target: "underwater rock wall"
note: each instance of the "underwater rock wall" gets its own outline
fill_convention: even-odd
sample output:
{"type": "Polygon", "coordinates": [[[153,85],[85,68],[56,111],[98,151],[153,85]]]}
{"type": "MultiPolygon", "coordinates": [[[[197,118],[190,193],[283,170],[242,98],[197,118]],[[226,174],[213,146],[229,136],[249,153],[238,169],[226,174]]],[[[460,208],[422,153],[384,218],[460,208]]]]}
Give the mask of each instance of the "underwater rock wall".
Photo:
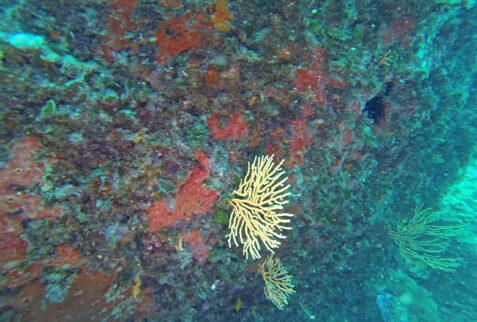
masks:
{"type": "MultiPolygon", "coordinates": [[[[2,1],[0,32],[1,105],[0,192],[1,320],[129,320],[192,321],[235,320],[239,321],[295,320],[352,321],[407,320],[432,321],[469,320],[475,307],[475,289],[454,286],[475,283],[475,248],[471,242],[453,240],[448,254],[466,260],[456,273],[445,273],[405,260],[388,234],[403,218],[411,218],[419,204],[440,211],[440,200],[471,159],[476,135],[476,9],[474,1],[300,1],[215,1],[179,0],[39,1],[2,1]],[[293,279],[294,291],[282,311],[265,297],[260,267],[269,251],[262,245],[260,260],[246,259],[241,248],[227,243],[234,191],[246,177],[249,162],[262,155],[272,155],[276,164],[282,160],[289,192],[283,212],[295,215],[273,250],[293,279]]],[[[258,224],[257,235],[266,227],[258,224]]]]}

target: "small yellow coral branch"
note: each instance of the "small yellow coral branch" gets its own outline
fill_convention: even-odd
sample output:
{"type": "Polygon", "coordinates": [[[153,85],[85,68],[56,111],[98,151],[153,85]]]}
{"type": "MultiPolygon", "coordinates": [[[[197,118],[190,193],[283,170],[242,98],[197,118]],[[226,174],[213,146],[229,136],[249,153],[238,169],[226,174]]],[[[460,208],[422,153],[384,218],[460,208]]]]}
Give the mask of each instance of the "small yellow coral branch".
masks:
{"type": "Polygon", "coordinates": [[[277,248],[281,245],[279,239],[285,239],[284,235],[280,234],[281,230],[288,230],[292,229],[288,225],[293,214],[283,213],[279,213],[288,202],[285,198],[291,194],[287,192],[289,185],[285,185],[287,178],[281,170],[282,161],[275,167],[272,156],[267,156],[255,157],[252,165],[248,162],[248,167],[247,174],[241,181],[238,189],[232,193],[236,196],[229,201],[233,208],[229,221],[229,226],[230,232],[227,236],[230,248],[233,241],[238,248],[240,242],[243,246],[243,253],[248,260],[249,255],[254,259],[260,258],[260,242],[272,253],[274,253],[273,248],[277,248]]]}
{"type": "Polygon", "coordinates": [[[279,258],[274,259],[273,256],[270,256],[260,265],[259,270],[264,280],[266,285],[264,289],[264,292],[267,298],[271,301],[281,310],[288,304],[288,296],[294,293],[294,285],[292,282],[292,276],[288,274],[287,270],[283,266],[279,258]]]}
{"type": "Polygon", "coordinates": [[[132,293],[134,298],[137,298],[141,290],[141,280],[139,276],[136,276],[134,280],[135,283],[132,288],[132,293]]]}

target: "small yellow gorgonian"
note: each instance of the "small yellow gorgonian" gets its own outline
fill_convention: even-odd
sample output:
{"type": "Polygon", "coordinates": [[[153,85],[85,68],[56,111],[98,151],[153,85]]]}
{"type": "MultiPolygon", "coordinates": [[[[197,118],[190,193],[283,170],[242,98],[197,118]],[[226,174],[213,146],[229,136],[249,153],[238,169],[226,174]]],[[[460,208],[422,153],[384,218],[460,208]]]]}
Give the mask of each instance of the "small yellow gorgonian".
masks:
{"type": "Polygon", "coordinates": [[[248,260],[249,255],[254,259],[260,258],[260,244],[262,244],[272,253],[274,253],[273,249],[280,247],[280,240],[286,237],[279,232],[285,229],[290,230],[289,225],[290,221],[289,217],[293,217],[293,214],[283,213],[279,213],[288,202],[286,198],[290,193],[286,192],[290,185],[285,185],[287,178],[281,168],[283,160],[276,166],[273,161],[273,156],[267,156],[255,157],[252,164],[248,163],[248,168],[246,176],[242,179],[238,189],[233,192],[234,196],[230,201],[233,208],[229,221],[229,226],[230,232],[227,236],[230,248],[233,241],[238,248],[240,242],[243,246],[243,253],[248,260]]]}
{"type": "Polygon", "coordinates": [[[294,285],[292,281],[292,277],[282,265],[280,259],[276,258],[274,260],[273,256],[268,256],[268,258],[260,265],[259,270],[264,280],[266,285],[264,289],[264,292],[267,298],[271,301],[281,310],[288,304],[288,296],[294,293],[294,285]]]}

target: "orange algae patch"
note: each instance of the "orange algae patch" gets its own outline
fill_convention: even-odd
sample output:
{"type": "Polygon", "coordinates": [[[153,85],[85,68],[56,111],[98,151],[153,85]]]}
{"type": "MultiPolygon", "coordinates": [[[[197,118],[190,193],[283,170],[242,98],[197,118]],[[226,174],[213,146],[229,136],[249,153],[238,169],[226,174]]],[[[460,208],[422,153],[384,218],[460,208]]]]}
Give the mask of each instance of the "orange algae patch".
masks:
{"type": "Polygon", "coordinates": [[[26,252],[28,247],[27,243],[22,240],[17,234],[13,233],[2,233],[0,236],[0,272],[2,273],[15,266],[15,263],[20,263],[27,259],[26,252]]]}
{"type": "Polygon", "coordinates": [[[290,162],[292,167],[299,165],[303,165],[304,159],[304,155],[306,151],[305,147],[310,144],[314,142],[314,136],[308,132],[307,127],[307,120],[296,120],[292,122],[294,129],[294,135],[293,140],[290,141],[289,144],[291,152],[291,158],[290,162]]]}
{"type": "Polygon", "coordinates": [[[181,53],[191,50],[196,50],[201,46],[204,40],[205,32],[210,31],[211,27],[210,23],[205,22],[204,14],[199,13],[193,14],[189,13],[177,18],[171,18],[168,20],[161,23],[156,33],[156,39],[159,46],[159,53],[155,60],[160,64],[165,61],[176,56],[181,53]]]}
{"type": "Polygon", "coordinates": [[[61,209],[59,204],[52,208],[42,207],[39,196],[18,193],[15,191],[11,190],[11,186],[18,185],[26,186],[40,183],[45,170],[42,162],[36,162],[34,159],[34,151],[40,148],[38,137],[28,137],[18,141],[12,145],[12,151],[13,157],[7,167],[0,170],[0,213],[4,216],[0,223],[1,230],[4,232],[16,232],[21,233],[22,229],[21,224],[22,220],[28,218],[41,219],[47,217],[51,217],[55,218],[61,216],[61,209]]]}
{"type": "Polygon", "coordinates": [[[103,37],[101,41],[101,46],[103,53],[103,57],[111,64],[114,60],[114,53],[128,47],[128,40],[124,37],[127,31],[134,27],[134,23],[131,17],[135,7],[137,0],[110,0],[110,4],[109,15],[107,21],[108,34],[103,37]]]}
{"type": "Polygon", "coordinates": [[[23,241],[17,233],[2,233],[0,236],[0,272],[5,278],[0,281],[0,286],[5,286],[13,288],[23,285],[38,277],[41,273],[45,265],[43,261],[33,261],[25,268],[25,264],[28,258],[27,253],[28,244],[24,241],[23,241]]]}
{"type": "Polygon", "coordinates": [[[302,109],[301,113],[302,115],[303,116],[307,118],[312,118],[314,113],[313,107],[312,106],[310,102],[307,102],[302,109]]]}
{"type": "Polygon", "coordinates": [[[223,32],[227,32],[231,30],[231,26],[228,24],[227,20],[232,20],[233,18],[232,14],[228,11],[227,7],[228,3],[226,0],[219,0],[214,4],[215,9],[215,13],[212,17],[212,22],[214,26],[215,29],[223,32]]]}
{"type": "Polygon", "coordinates": [[[13,269],[8,271],[7,276],[7,282],[5,286],[11,288],[15,288],[29,283],[40,276],[45,266],[45,263],[41,261],[35,261],[25,269],[21,267],[13,269]]]}
{"type": "Polygon", "coordinates": [[[219,73],[214,69],[209,69],[205,77],[205,82],[207,86],[207,88],[210,88],[216,86],[218,83],[219,77],[219,73]]]}
{"type": "Polygon", "coordinates": [[[171,226],[177,221],[190,221],[193,213],[202,214],[210,210],[217,199],[218,195],[215,191],[205,186],[203,182],[209,178],[210,161],[202,151],[196,151],[195,156],[202,168],[196,166],[184,184],[178,184],[178,191],[175,196],[175,203],[171,209],[169,209],[167,200],[163,200],[154,204],[146,209],[150,225],[148,231],[153,232],[163,227],[171,226]]]}
{"type": "Polygon", "coordinates": [[[44,172],[44,168],[42,164],[33,160],[34,155],[33,151],[38,149],[42,146],[38,145],[39,139],[38,137],[27,137],[16,142],[12,147],[13,158],[10,162],[8,167],[0,170],[0,187],[6,187],[9,185],[25,185],[36,184],[40,182],[44,172]]]}
{"type": "Polygon", "coordinates": [[[287,44],[286,46],[282,48],[280,52],[277,54],[277,58],[283,60],[287,61],[291,59],[293,57],[294,53],[294,52],[287,44]]]}
{"type": "Polygon", "coordinates": [[[198,243],[200,239],[200,235],[198,230],[194,229],[181,235],[184,242],[191,244],[196,244],[198,243]]]}
{"type": "Polygon", "coordinates": [[[41,206],[38,196],[20,195],[14,192],[6,192],[0,186],[0,213],[12,216],[12,220],[17,215],[20,220],[28,218],[41,219],[48,217],[52,217],[55,218],[61,216],[61,209],[59,205],[56,205],[52,208],[46,208],[41,206]]]}
{"type": "MultiPolygon", "coordinates": [[[[210,246],[206,242],[200,235],[198,230],[194,229],[181,235],[184,242],[189,244],[189,248],[192,255],[197,261],[198,259],[199,264],[203,264],[208,257],[209,253],[210,246]]],[[[215,241],[211,241],[211,244],[215,243],[215,241]]]]}
{"type": "Polygon", "coordinates": [[[283,155],[282,154],[281,150],[282,146],[282,142],[283,142],[285,137],[285,133],[284,129],[280,126],[278,124],[276,131],[269,134],[270,142],[265,145],[265,150],[267,155],[274,155],[274,161],[278,163],[283,158],[279,156],[283,155]]]}
{"type": "Polygon", "coordinates": [[[331,86],[341,88],[345,86],[345,83],[341,82],[340,80],[329,77],[325,71],[323,64],[324,62],[324,55],[323,50],[318,49],[313,52],[314,59],[313,63],[309,65],[307,69],[300,69],[296,70],[297,81],[293,84],[296,86],[298,92],[303,93],[309,91],[314,92],[316,101],[319,106],[325,106],[327,103],[326,95],[327,97],[326,87],[331,86]]]}
{"type": "MultiPolygon", "coordinates": [[[[49,305],[48,307],[42,309],[42,295],[37,300],[32,302],[28,310],[23,317],[25,321],[97,321],[106,320],[109,314],[118,303],[118,301],[107,303],[105,296],[109,289],[113,284],[113,280],[108,274],[99,272],[95,273],[89,273],[81,272],[72,283],[64,301],[61,303],[49,305]]],[[[32,286],[37,281],[33,281],[32,286]]]]}
{"type": "Polygon", "coordinates": [[[63,266],[74,267],[78,267],[86,261],[86,258],[79,257],[79,251],[67,245],[58,245],[56,248],[56,257],[49,264],[65,267],[63,266]]]}
{"type": "Polygon", "coordinates": [[[215,114],[212,114],[208,121],[208,124],[211,135],[213,139],[223,139],[227,137],[231,137],[231,141],[238,141],[243,138],[246,138],[248,135],[247,123],[242,117],[236,114],[230,117],[230,121],[228,125],[223,129],[219,127],[217,118],[215,114]]]}
{"type": "Polygon", "coordinates": [[[250,142],[250,146],[253,147],[257,147],[260,143],[260,142],[256,135],[254,135],[251,140],[250,142]]]}

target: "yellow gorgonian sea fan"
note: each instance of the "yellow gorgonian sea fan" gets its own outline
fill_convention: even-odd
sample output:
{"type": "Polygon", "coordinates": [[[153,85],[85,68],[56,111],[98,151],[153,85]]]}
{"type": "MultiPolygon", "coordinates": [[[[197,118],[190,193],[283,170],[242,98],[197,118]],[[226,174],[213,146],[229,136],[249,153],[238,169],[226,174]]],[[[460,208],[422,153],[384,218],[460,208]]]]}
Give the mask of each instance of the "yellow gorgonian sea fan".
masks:
{"type": "Polygon", "coordinates": [[[289,185],[285,185],[287,178],[281,168],[283,160],[276,166],[273,161],[273,156],[267,156],[255,157],[252,164],[248,163],[248,168],[246,176],[242,179],[238,189],[233,192],[234,196],[230,201],[233,208],[229,221],[229,226],[230,232],[227,236],[230,248],[233,240],[235,246],[243,245],[243,253],[248,260],[249,255],[254,259],[260,258],[261,243],[272,253],[274,253],[273,249],[280,247],[280,240],[286,237],[280,233],[284,229],[288,230],[292,229],[289,225],[290,221],[289,217],[293,217],[293,214],[283,213],[279,213],[288,202],[285,198],[291,194],[287,192],[289,185]]]}
{"type": "Polygon", "coordinates": [[[260,265],[259,270],[264,280],[266,285],[264,289],[264,292],[267,298],[271,301],[281,310],[288,304],[288,296],[295,293],[291,275],[288,275],[288,271],[283,266],[279,258],[274,259],[273,256],[270,256],[260,265]]]}
{"type": "Polygon", "coordinates": [[[405,219],[397,224],[395,231],[389,231],[388,234],[392,237],[399,248],[401,254],[404,259],[418,265],[423,265],[431,267],[431,268],[448,272],[452,272],[464,262],[463,258],[451,257],[447,257],[445,254],[454,238],[462,235],[465,231],[465,226],[455,221],[445,220],[445,218],[440,218],[438,212],[434,212],[428,208],[424,209],[421,205],[415,208],[414,216],[408,220],[405,219]]]}

